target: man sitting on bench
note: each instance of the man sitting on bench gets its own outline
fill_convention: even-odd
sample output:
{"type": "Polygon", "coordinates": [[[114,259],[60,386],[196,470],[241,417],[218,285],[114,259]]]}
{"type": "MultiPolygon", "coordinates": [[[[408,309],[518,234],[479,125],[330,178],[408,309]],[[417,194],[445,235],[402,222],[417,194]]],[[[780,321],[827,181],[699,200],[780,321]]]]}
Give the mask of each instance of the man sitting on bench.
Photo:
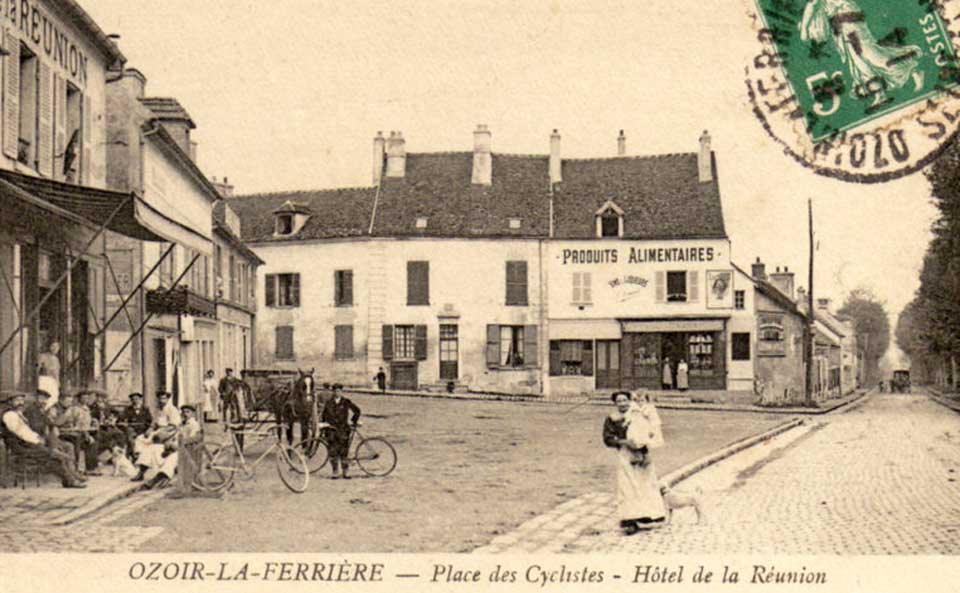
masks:
{"type": "Polygon", "coordinates": [[[47,444],[44,439],[30,428],[23,413],[26,403],[23,394],[15,393],[0,394],[0,403],[13,406],[2,414],[5,441],[12,455],[16,456],[31,455],[48,465],[50,470],[61,478],[63,488],[86,488],[85,479],[78,473],[73,465],[73,461],[66,453],[54,449],[47,444]]]}

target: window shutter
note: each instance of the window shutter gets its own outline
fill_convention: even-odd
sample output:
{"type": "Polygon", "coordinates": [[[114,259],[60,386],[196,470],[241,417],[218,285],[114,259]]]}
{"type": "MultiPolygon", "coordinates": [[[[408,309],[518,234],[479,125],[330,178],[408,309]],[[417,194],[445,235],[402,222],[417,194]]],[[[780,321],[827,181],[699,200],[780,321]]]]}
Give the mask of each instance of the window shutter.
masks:
{"type": "Polygon", "coordinates": [[[92,161],[92,103],[90,95],[84,94],[82,105],[82,127],[81,134],[82,144],[81,169],[81,179],[83,184],[91,185],[92,161]]]}
{"type": "Polygon", "coordinates": [[[666,301],[666,271],[655,271],[655,301],[658,303],[662,303],[666,301]]]}
{"type": "Polygon", "coordinates": [[[524,328],[524,363],[527,368],[535,368],[539,366],[538,347],[538,327],[535,325],[526,325],[524,328]]]}
{"type": "Polygon", "coordinates": [[[687,271],[687,302],[699,302],[699,272],[695,270],[687,271]]]}
{"type": "Polygon", "coordinates": [[[592,303],[592,278],[590,272],[583,272],[581,275],[582,278],[581,283],[581,295],[584,303],[592,303]]]}
{"type": "Polygon", "coordinates": [[[54,136],[55,140],[54,145],[53,173],[56,180],[65,180],[65,175],[63,171],[64,153],[66,148],[67,134],[67,125],[66,110],[67,106],[66,97],[66,81],[58,74],[54,73],[54,136]]]}
{"type": "Polygon", "coordinates": [[[18,156],[19,144],[19,121],[20,113],[19,102],[20,80],[20,48],[18,38],[8,30],[4,32],[4,48],[7,54],[3,59],[5,66],[5,86],[3,96],[3,117],[4,121],[3,152],[6,156],[16,160],[18,156]]]}
{"type": "Polygon", "coordinates": [[[581,350],[581,374],[584,376],[592,376],[594,373],[594,353],[592,341],[588,340],[583,342],[581,350]]]}
{"type": "Polygon", "coordinates": [[[39,96],[39,111],[37,135],[37,163],[39,172],[48,177],[53,177],[53,120],[54,114],[52,72],[47,62],[39,62],[39,79],[37,89],[39,96]]]}
{"type": "Polygon", "coordinates": [[[549,374],[552,376],[557,376],[561,375],[561,352],[559,342],[555,341],[550,342],[549,359],[549,374]]]}
{"type": "Polygon", "coordinates": [[[495,324],[487,324],[487,331],[486,363],[488,368],[499,368],[500,332],[500,326],[495,324]]]}
{"type": "Polygon", "coordinates": [[[415,325],[415,358],[418,360],[427,360],[427,325],[415,325]]]}
{"type": "Polygon", "coordinates": [[[343,292],[342,296],[344,305],[353,305],[353,275],[352,270],[347,270],[343,272],[343,292]]]}
{"type": "Polygon", "coordinates": [[[382,360],[389,361],[393,359],[393,325],[382,325],[382,360]]]}
{"type": "Polygon", "coordinates": [[[577,303],[582,302],[582,290],[581,286],[582,280],[582,274],[578,272],[573,272],[573,281],[572,302],[577,303]]]}
{"type": "Polygon", "coordinates": [[[276,302],[276,275],[272,274],[265,274],[265,305],[269,307],[275,306],[276,302]]]}
{"type": "Polygon", "coordinates": [[[301,303],[300,298],[300,274],[291,274],[292,278],[291,283],[291,305],[295,307],[299,307],[301,303]]]}

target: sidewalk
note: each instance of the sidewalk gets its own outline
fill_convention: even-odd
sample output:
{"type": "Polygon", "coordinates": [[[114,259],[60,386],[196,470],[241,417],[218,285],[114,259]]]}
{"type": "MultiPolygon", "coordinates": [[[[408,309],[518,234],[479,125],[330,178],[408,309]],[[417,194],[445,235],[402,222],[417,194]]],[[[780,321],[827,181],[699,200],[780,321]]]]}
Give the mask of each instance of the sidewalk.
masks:
{"type": "Polygon", "coordinates": [[[8,529],[15,524],[18,527],[60,526],[70,524],[99,510],[113,502],[131,495],[140,488],[141,484],[130,482],[129,478],[104,476],[92,477],[88,480],[88,487],[84,489],[69,489],[61,487],[59,480],[49,475],[44,475],[41,479],[40,487],[31,479],[25,489],[19,486],[0,489],[0,531],[8,529]]]}
{"type": "Polygon", "coordinates": [[[939,404],[956,412],[960,413],[960,399],[943,393],[938,388],[930,386],[926,388],[926,394],[934,401],[939,404]]]}
{"type": "MultiPolygon", "coordinates": [[[[656,406],[662,409],[763,413],[767,414],[802,415],[819,415],[828,413],[857,401],[866,395],[868,391],[860,389],[843,397],[819,402],[817,408],[797,407],[765,407],[748,403],[752,398],[752,394],[744,392],[745,397],[741,397],[739,393],[734,397],[730,397],[733,401],[696,401],[690,402],[674,401],[679,392],[651,392],[655,399],[663,396],[664,400],[657,399],[656,406]]],[[[609,402],[609,395],[545,397],[541,395],[468,392],[456,392],[452,393],[440,392],[391,390],[384,392],[373,389],[344,387],[344,392],[380,396],[425,398],[459,400],[503,401],[527,403],[571,405],[571,404],[608,406],[609,402]]],[[[703,398],[703,394],[688,391],[686,395],[693,399],[699,400],[703,398]]]]}

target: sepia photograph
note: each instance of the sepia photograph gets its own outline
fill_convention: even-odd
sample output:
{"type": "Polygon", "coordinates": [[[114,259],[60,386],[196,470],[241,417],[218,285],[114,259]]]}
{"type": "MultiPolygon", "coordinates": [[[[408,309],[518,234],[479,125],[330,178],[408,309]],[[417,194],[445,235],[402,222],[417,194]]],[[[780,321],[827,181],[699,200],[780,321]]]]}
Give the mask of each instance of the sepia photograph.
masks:
{"type": "MultiPolygon", "coordinates": [[[[491,580],[510,582],[498,563],[534,553],[568,558],[644,557],[651,566],[623,566],[623,583],[693,583],[696,565],[653,569],[656,557],[792,557],[926,559],[960,555],[960,0],[733,0],[701,2],[594,0],[334,1],[324,0],[0,0],[0,551],[5,565],[33,554],[177,555],[179,580],[194,555],[247,554],[411,554],[493,559],[491,580]]],[[[741,583],[831,584],[814,561],[743,570],[741,583]]],[[[521,567],[513,578],[530,586],[613,584],[610,574],[566,565],[555,574],[521,567]]],[[[389,579],[446,584],[471,580],[455,563],[421,568],[388,567],[389,579]]],[[[377,565],[354,564],[349,579],[303,564],[292,580],[375,580],[377,565]]],[[[119,567],[111,578],[148,581],[149,563],[119,567]]]]}

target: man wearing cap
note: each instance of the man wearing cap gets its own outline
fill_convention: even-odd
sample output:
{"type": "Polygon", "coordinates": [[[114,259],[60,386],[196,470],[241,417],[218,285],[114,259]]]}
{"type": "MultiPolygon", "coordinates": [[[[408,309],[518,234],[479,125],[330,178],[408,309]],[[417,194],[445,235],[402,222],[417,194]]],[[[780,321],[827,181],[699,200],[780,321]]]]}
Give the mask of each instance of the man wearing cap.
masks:
{"type": "Polygon", "coordinates": [[[58,409],[47,406],[50,394],[43,390],[38,389],[34,396],[27,401],[23,413],[30,428],[39,435],[46,438],[48,446],[67,455],[69,459],[75,459],[75,450],[72,444],[59,438],[56,422],[58,409]]]}
{"type": "Polygon", "coordinates": [[[340,466],[343,479],[349,479],[347,458],[352,427],[356,425],[361,414],[360,408],[346,398],[342,397],[342,384],[332,385],[333,395],[323,408],[322,421],[330,425],[326,430],[326,437],[332,469],[332,479],[338,479],[338,466],[340,466]]]}
{"type": "Polygon", "coordinates": [[[72,465],[72,461],[67,455],[48,446],[42,437],[30,428],[23,414],[26,403],[25,395],[18,393],[8,393],[0,395],[0,403],[12,405],[12,407],[2,414],[2,422],[5,429],[5,441],[9,451],[14,455],[34,455],[47,462],[53,472],[61,478],[63,487],[68,488],[85,488],[84,478],[77,473],[72,465]]]}
{"type": "Polygon", "coordinates": [[[152,416],[150,412],[143,404],[144,397],[141,393],[136,392],[129,395],[130,405],[123,413],[120,419],[120,426],[125,427],[129,450],[133,451],[135,439],[146,432],[152,424],[152,416]]]}

